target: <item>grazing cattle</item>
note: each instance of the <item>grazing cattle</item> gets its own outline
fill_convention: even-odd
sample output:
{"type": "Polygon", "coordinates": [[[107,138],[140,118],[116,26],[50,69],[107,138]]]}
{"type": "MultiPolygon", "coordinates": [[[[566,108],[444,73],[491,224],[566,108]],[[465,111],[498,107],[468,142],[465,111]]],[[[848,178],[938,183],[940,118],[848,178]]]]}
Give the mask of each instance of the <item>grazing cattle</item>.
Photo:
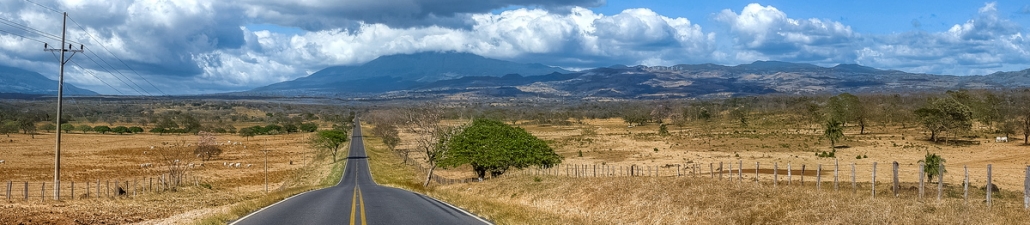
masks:
{"type": "Polygon", "coordinates": [[[5,160],[0,160],[0,164],[5,164],[5,160]]]}
{"type": "Polygon", "coordinates": [[[252,164],[248,164],[244,167],[248,168],[252,166],[252,164]]]}
{"type": "Polygon", "coordinates": [[[996,137],[996,143],[1004,142],[1008,142],[1008,138],[1006,137],[996,137]]]}
{"type": "Polygon", "coordinates": [[[152,151],[155,147],[156,146],[150,146],[150,148],[152,151]]]}
{"type": "Polygon", "coordinates": [[[223,162],[223,166],[228,166],[228,163],[227,162],[223,162]]]}
{"type": "Polygon", "coordinates": [[[152,167],[152,163],[143,163],[139,165],[141,166],[139,167],[143,168],[147,168],[152,167]]]}

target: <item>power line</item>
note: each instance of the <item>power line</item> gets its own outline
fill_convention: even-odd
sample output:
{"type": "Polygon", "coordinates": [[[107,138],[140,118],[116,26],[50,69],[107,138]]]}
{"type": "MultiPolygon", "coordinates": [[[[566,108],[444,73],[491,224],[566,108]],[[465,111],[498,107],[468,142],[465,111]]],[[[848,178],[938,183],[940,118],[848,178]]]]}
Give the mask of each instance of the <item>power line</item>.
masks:
{"type": "MultiPolygon", "coordinates": [[[[144,92],[148,95],[152,95],[134,81],[123,74],[112,65],[109,63],[103,58],[98,55],[93,51],[88,51],[94,56],[113,70],[119,75],[126,79],[127,80],[138,88],[144,92]]],[[[108,73],[114,74],[109,70],[108,69],[108,73]]],[[[99,63],[98,66],[100,66],[99,63]]]]}
{"type": "Polygon", "coordinates": [[[43,5],[30,0],[25,0],[25,1],[36,5],[43,8],[51,11],[57,13],[62,13],[54,9],[43,5]]]}
{"type": "Polygon", "coordinates": [[[73,64],[78,68],[83,71],[87,74],[93,77],[104,84],[117,92],[121,95],[126,95],[123,93],[118,89],[114,87],[102,79],[101,79],[95,75],[92,71],[88,70],[76,63],[77,62],[72,61],[73,64]]]}
{"type": "Polygon", "coordinates": [[[138,90],[127,82],[126,82],[106,68],[105,68],[92,57],[89,57],[89,55],[84,54],[84,56],[95,64],[102,69],[106,71],[117,79],[126,86],[141,95],[143,95],[143,93],[139,90],[138,90]]]}
{"type": "Polygon", "coordinates": [[[95,42],[99,45],[113,57],[123,64],[127,68],[138,76],[163,95],[167,95],[164,91],[157,87],[147,79],[140,74],[121,59],[117,56],[98,40],[87,31],[83,26],[73,19],[69,18],[73,23],[81,29],[82,29],[85,34],[95,42]]]}
{"type": "Polygon", "coordinates": [[[42,43],[46,43],[46,42],[38,40],[38,39],[31,38],[15,33],[1,29],[0,28],[0,32],[2,32],[13,35],[26,39],[36,41],[42,43]]]}

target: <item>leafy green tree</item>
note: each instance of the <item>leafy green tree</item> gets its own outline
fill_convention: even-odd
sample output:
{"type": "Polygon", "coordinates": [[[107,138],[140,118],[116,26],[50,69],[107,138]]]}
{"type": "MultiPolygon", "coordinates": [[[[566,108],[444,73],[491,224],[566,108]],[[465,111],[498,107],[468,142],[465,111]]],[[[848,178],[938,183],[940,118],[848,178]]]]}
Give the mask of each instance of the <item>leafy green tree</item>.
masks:
{"type": "Polygon", "coordinates": [[[252,128],[248,127],[247,128],[243,128],[239,130],[238,134],[242,137],[244,137],[248,139],[248,141],[250,137],[252,137],[256,136],[257,132],[252,128]]]}
{"type": "Polygon", "coordinates": [[[144,131],[142,127],[134,126],[130,127],[128,129],[130,133],[143,133],[144,131]]]}
{"type": "Polygon", "coordinates": [[[154,128],[153,128],[148,132],[152,133],[156,133],[160,135],[162,135],[167,132],[169,132],[164,128],[160,127],[156,127],[154,128]]]}
{"type": "Polygon", "coordinates": [[[562,161],[562,157],[554,152],[546,143],[522,129],[510,126],[500,121],[484,119],[475,119],[472,124],[448,140],[445,147],[449,149],[439,160],[440,166],[446,168],[469,164],[480,179],[485,178],[488,172],[493,176],[499,176],[511,167],[518,168],[523,168],[535,165],[545,167],[556,165],[562,161]]]}
{"type": "Polygon", "coordinates": [[[843,126],[841,122],[834,119],[830,119],[825,123],[824,128],[824,135],[831,143],[831,150],[836,146],[834,145],[844,137],[843,130],[843,126]]]}
{"type": "Polygon", "coordinates": [[[939,166],[943,164],[947,161],[944,158],[936,154],[932,154],[927,151],[927,152],[923,160],[918,161],[924,163],[923,167],[926,175],[927,182],[932,182],[934,176],[943,176],[946,170],[940,170],[943,169],[939,166]]]}
{"type": "Polygon", "coordinates": [[[79,125],[77,128],[77,130],[81,131],[84,134],[90,131],[93,131],[93,127],[92,127],[88,125],[79,125]]]}
{"type": "Polygon", "coordinates": [[[57,129],[56,125],[53,124],[48,122],[41,125],[36,129],[41,130],[42,130],[48,133],[53,131],[57,129]]]}
{"type": "Polygon", "coordinates": [[[128,128],[129,127],[122,126],[118,126],[114,128],[111,131],[118,134],[123,134],[128,133],[130,132],[128,128]]]}
{"type": "Polygon", "coordinates": [[[312,136],[310,143],[312,147],[321,150],[330,152],[333,156],[333,162],[336,162],[336,157],[341,145],[349,140],[348,135],[346,131],[338,130],[327,130],[323,131],[320,131],[312,136]]]}
{"type": "Polygon", "coordinates": [[[302,123],[299,128],[300,131],[307,132],[313,132],[317,131],[318,127],[319,126],[315,123],[302,123]]]}
{"type": "Polygon", "coordinates": [[[106,134],[106,132],[110,132],[112,130],[110,127],[101,125],[102,126],[97,126],[93,128],[95,132],[102,134],[106,134]]]}
{"type": "Polygon", "coordinates": [[[835,120],[840,122],[842,127],[846,126],[848,122],[855,121],[860,127],[860,134],[864,134],[864,131],[866,124],[867,117],[865,108],[857,96],[847,93],[842,93],[829,99],[827,103],[828,116],[829,116],[831,120],[835,120]]]}
{"type": "Polygon", "coordinates": [[[9,137],[9,134],[18,132],[18,125],[17,121],[7,121],[9,122],[0,123],[0,134],[3,134],[9,137]]]}
{"type": "Polygon", "coordinates": [[[61,125],[60,128],[64,133],[68,133],[74,130],[75,130],[75,126],[71,124],[70,124],[65,123],[61,125]]]}
{"type": "Polygon", "coordinates": [[[666,124],[661,124],[659,127],[659,132],[658,132],[660,136],[666,136],[670,135],[670,133],[666,124]]]}
{"type": "Polygon", "coordinates": [[[930,102],[925,106],[916,110],[915,113],[919,118],[923,126],[931,132],[930,140],[937,142],[942,133],[957,130],[969,130],[972,126],[972,113],[970,109],[953,98],[949,97],[930,99],[930,102]]]}

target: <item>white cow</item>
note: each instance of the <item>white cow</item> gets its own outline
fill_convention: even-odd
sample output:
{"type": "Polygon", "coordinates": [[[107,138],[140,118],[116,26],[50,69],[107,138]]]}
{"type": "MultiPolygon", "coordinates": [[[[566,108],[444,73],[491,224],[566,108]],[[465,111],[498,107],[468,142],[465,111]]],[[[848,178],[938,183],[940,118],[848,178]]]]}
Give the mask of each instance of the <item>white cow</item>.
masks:
{"type": "Polygon", "coordinates": [[[1004,142],[1008,142],[1008,138],[1006,137],[996,137],[996,143],[1004,142]]]}
{"type": "Polygon", "coordinates": [[[0,164],[5,164],[5,160],[0,160],[0,164]]]}
{"type": "Polygon", "coordinates": [[[253,165],[252,164],[248,164],[244,167],[249,168],[253,165]]]}

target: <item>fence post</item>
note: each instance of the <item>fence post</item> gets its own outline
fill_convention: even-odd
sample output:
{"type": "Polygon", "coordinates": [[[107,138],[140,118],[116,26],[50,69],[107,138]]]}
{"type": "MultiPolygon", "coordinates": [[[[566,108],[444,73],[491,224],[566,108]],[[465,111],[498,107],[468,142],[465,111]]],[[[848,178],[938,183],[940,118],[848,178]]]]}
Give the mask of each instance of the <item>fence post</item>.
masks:
{"type": "Polygon", "coordinates": [[[28,191],[29,187],[28,182],[24,182],[24,197],[25,201],[28,201],[29,199],[28,191]]]}
{"type": "Polygon", "coordinates": [[[993,190],[992,190],[994,187],[992,183],[992,165],[988,163],[987,168],[987,177],[986,194],[986,198],[988,207],[992,206],[992,198],[993,190]]]}
{"type": "Polygon", "coordinates": [[[683,176],[681,174],[681,165],[679,164],[677,164],[677,177],[683,176]]]}
{"type": "Polygon", "coordinates": [[[899,175],[899,163],[895,160],[892,164],[893,177],[892,182],[893,180],[892,190],[896,198],[899,196],[900,187],[898,173],[899,175]]]}
{"type": "Polygon", "coordinates": [[[74,185],[74,181],[71,181],[71,185],[70,189],[71,188],[70,194],[71,194],[70,196],[70,200],[74,200],[75,199],[74,190],[75,190],[74,185]]]}
{"type": "Polygon", "coordinates": [[[756,185],[757,184],[759,184],[759,175],[760,163],[756,161],[755,176],[756,185]]]}
{"type": "Polygon", "coordinates": [[[742,182],[742,171],[743,167],[742,160],[738,160],[738,183],[742,182]]]}
{"type": "Polygon", "coordinates": [[[96,193],[96,197],[99,198],[102,196],[101,185],[100,179],[98,179],[96,185],[97,190],[96,193]]]}
{"type": "Polygon", "coordinates": [[[856,173],[856,167],[854,161],[851,165],[851,177],[853,192],[853,194],[857,193],[856,173]]]}
{"type": "Polygon", "coordinates": [[[787,166],[788,174],[787,172],[788,182],[788,186],[790,186],[792,182],[792,172],[791,165],[789,162],[787,166]]]}
{"type": "Polygon", "coordinates": [[[41,185],[41,202],[44,202],[45,200],[45,182],[42,182],[41,185]]]}
{"type": "Polygon", "coordinates": [[[817,164],[817,190],[820,190],[821,192],[821,164],[817,164]]]}
{"type": "Polygon", "coordinates": [[[924,195],[924,180],[922,179],[925,175],[925,166],[923,162],[919,162],[919,176],[917,177],[919,181],[919,195],[918,199],[922,199],[924,195]]]}
{"type": "Polygon", "coordinates": [[[7,184],[7,188],[6,195],[8,201],[10,201],[11,197],[11,192],[13,181],[9,181],[7,184]]]}
{"type": "Polygon", "coordinates": [[[713,178],[715,178],[714,167],[713,163],[710,163],[710,174],[711,178],[715,179],[713,178]]]}
{"type": "Polygon", "coordinates": [[[806,165],[804,163],[802,166],[802,171],[800,179],[800,185],[802,186],[804,185],[804,181],[806,169],[806,165]]]}
{"type": "Polygon", "coordinates": [[[773,172],[774,176],[774,187],[778,186],[778,162],[774,162],[774,168],[773,172]]]}
{"type": "Polygon", "coordinates": [[[876,176],[876,172],[877,162],[873,162],[872,174],[871,189],[871,194],[872,198],[875,198],[875,190],[876,176]]]}
{"type": "Polygon", "coordinates": [[[1024,209],[1030,209],[1030,166],[1027,166],[1025,171],[1024,186],[1024,209]]]}
{"type": "Polygon", "coordinates": [[[939,171],[938,182],[938,187],[937,199],[939,202],[942,198],[943,186],[943,178],[945,169],[943,164],[942,162],[939,166],[938,171],[939,171]]]}
{"type": "Polygon", "coordinates": [[[728,170],[729,172],[728,179],[732,181],[733,176],[732,175],[733,167],[732,163],[728,163],[728,170]]]}
{"type": "Polygon", "coordinates": [[[969,184],[968,171],[968,166],[966,165],[964,165],[964,177],[963,181],[964,193],[963,195],[965,203],[966,202],[968,202],[968,188],[969,184]]]}
{"type": "Polygon", "coordinates": [[[837,159],[835,157],[834,172],[834,189],[835,191],[839,189],[838,180],[838,176],[839,164],[837,159]]]}

